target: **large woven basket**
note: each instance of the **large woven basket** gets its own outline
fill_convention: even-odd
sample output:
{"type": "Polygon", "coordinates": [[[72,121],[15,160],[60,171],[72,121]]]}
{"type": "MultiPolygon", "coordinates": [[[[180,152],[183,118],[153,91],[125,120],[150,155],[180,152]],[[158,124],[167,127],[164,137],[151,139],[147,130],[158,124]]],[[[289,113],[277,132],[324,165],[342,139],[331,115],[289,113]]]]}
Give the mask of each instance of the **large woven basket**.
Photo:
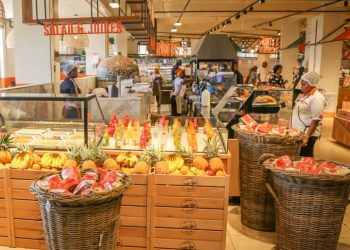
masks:
{"type": "Polygon", "coordinates": [[[98,193],[87,196],[74,196],[54,195],[40,189],[37,184],[38,178],[31,186],[31,192],[37,196],[39,202],[45,237],[49,250],[113,250],[117,248],[118,236],[119,219],[123,193],[132,185],[130,176],[125,175],[124,183],[119,188],[109,192],[103,193],[98,193]]]}
{"type": "MultiPolygon", "coordinates": [[[[271,153],[277,156],[287,155],[294,156],[298,156],[302,145],[302,141],[296,140],[292,143],[286,145],[284,144],[258,142],[249,136],[246,136],[245,131],[235,128],[236,136],[238,138],[240,147],[240,183],[241,195],[240,199],[241,203],[241,220],[244,225],[257,230],[264,231],[275,231],[275,213],[273,200],[266,190],[265,183],[271,182],[268,172],[265,169],[262,163],[264,159],[260,157],[267,153],[271,153]]],[[[289,142],[293,142],[290,139],[289,142]]]]}
{"type": "Polygon", "coordinates": [[[274,188],[267,184],[268,189],[276,200],[276,223],[278,246],[278,250],[336,250],[350,191],[350,175],[343,177],[339,176],[319,175],[316,176],[278,170],[270,165],[268,168],[273,172],[273,176],[274,188]]]}

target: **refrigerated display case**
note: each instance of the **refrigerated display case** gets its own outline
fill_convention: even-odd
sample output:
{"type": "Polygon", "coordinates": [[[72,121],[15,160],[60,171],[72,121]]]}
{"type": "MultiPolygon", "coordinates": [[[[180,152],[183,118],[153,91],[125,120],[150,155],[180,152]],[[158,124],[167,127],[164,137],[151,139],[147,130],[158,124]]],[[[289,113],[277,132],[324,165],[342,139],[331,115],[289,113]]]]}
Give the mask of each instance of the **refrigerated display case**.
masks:
{"type": "Polygon", "coordinates": [[[95,95],[65,95],[43,94],[0,94],[0,100],[1,110],[0,112],[4,122],[2,130],[13,134],[15,143],[28,145],[36,149],[57,150],[61,150],[71,146],[86,145],[90,142],[94,142],[98,143],[102,140],[105,127],[105,122],[103,114],[98,101],[95,95]],[[67,107],[74,108],[76,117],[64,115],[67,107]]]}

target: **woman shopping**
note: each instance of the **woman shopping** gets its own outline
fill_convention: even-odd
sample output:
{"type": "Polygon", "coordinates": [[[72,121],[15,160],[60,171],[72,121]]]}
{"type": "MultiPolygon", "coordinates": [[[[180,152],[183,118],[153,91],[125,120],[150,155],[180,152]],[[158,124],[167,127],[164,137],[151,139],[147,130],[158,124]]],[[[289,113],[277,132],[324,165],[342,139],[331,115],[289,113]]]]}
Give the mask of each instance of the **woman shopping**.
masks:
{"type": "Polygon", "coordinates": [[[173,83],[173,92],[171,96],[171,110],[172,116],[180,116],[180,115],[177,111],[177,102],[176,100],[180,93],[183,83],[184,83],[185,73],[182,69],[178,69],[176,72],[176,77],[173,83]]]}
{"type": "Polygon", "coordinates": [[[302,76],[300,81],[302,94],[299,95],[294,106],[292,115],[291,126],[305,133],[304,144],[300,152],[300,156],[309,157],[314,157],[314,146],[317,140],[321,134],[321,123],[326,103],[323,95],[318,91],[317,86],[321,78],[319,74],[313,71],[307,73],[302,76]]]}
{"type": "Polygon", "coordinates": [[[282,73],[282,69],[283,69],[282,65],[278,64],[273,67],[273,74],[271,74],[268,81],[269,85],[279,87],[284,88],[286,83],[288,83],[288,81],[283,79],[282,73]]]}

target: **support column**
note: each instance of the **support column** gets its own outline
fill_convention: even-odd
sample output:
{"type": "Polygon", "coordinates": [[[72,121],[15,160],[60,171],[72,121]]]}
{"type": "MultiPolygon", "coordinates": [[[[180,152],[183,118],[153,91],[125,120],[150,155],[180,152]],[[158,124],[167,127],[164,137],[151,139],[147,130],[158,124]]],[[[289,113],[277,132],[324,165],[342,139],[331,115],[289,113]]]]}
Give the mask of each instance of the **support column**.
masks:
{"type": "MultiPolygon", "coordinates": [[[[44,36],[44,31],[42,25],[27,25],[22,23],[22,1],[18,0],[13,1],[14,23],[14,63],[16,83],[24,84],[45,83],[49,83],[53,82],[52,76],[53,72],[53,50],[50,37],[44,36]]],[[[41,5],[39,9],[43,8],[41,5]]]]}
{"type": "MultiPolygon", "coordinates": [[[[307,45],[305,53],[306,57],[305,64],[308,71],[317,71],[322,77],[319,87],[325,91],[325,96],[327,99],[327,103],[326,112],[332,113],[336,111],[337,102],[339,86],[339,72],[341,64],[343,42],[337,42],[323,43],[315,45],[307,45]]],[[[307,21],[306,44],[313,44],[317,41],[319,41],[343,23],[345,19],[344,15],[337,13],[327,13],[316,17],[308,18],[307,21]]],[[[339,29],[338,31],[325,40],[330,40],[342,32],[344,29],[339,29]]]]}
{"type": "Polygon", "coordinates": [[[118,43],[117,49],[118,53],[121,53],[121,55],[127,57],[128,49],[128,33],[123,27],[123,31],[117,35],[117,45],[118,43]]]}
{"type": "Polygon", "coordinates": [[[300,23],[299,21],[293,22],[285,21],[282,23],[281,36],[281,46],[282,50],[280,52],[280,63],[283,67],[283,71],[282,74],[284,78],[284,79],[289,81],[289,84],[291,84],[293,80],[293,70],[297,62],[298,54],[298,48],[296,47],[297,48],[283,49],[285,48],[298,39],[300,35],[300,23]]]}

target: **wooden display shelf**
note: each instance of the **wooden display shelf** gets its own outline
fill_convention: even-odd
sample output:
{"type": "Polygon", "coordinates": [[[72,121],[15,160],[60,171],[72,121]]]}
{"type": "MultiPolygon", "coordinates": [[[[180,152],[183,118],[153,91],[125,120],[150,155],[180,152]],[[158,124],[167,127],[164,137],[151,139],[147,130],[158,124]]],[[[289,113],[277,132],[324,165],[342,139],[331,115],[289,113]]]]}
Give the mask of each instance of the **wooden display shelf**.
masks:
{"type": "Polygon", "coordinates": [[[335,117],[334,120],[333,128],[333,132],[332,137],[338,142],[349,147],[350,147],[350,120],[347,120],[339,117],[335,117]]]}

